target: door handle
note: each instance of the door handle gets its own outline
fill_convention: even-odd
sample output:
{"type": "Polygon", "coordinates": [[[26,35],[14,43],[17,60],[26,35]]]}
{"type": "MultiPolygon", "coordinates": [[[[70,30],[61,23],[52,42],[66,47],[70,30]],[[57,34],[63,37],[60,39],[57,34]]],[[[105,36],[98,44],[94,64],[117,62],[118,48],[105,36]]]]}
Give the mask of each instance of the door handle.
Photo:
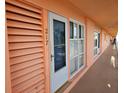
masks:
{"type": "Polygon", "coordinates": [[[54,57],[53,53],[52,55],[51,53],[51,63],[52,61],[52,60],[54,57]]]}

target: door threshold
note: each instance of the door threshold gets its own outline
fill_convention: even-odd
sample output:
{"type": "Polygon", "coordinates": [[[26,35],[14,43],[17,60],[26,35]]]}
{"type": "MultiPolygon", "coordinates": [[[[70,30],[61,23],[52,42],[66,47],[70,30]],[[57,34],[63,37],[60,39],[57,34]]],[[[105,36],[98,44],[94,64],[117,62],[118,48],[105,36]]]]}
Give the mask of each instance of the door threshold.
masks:
{"type": "Polygon", "coordinates": [[[64,92],[67,87],[68,89],[68,87],[71,83],[72,82],[68,81],[60,87],[55,93],[63,93],[64,92]]]}

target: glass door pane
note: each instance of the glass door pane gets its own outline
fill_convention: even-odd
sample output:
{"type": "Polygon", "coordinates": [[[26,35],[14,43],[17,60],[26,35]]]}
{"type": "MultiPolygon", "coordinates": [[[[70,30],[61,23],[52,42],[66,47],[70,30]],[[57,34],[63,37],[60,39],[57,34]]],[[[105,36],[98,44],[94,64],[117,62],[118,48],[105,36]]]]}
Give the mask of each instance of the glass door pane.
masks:
{"type": "Polygon", "coordinates": [[[54,60],[55,72],[59,70],[65,66],[66,66],[66,54],[65,39],[65,23],[57,20],[53,20],[53,25],[54,29],[53,27],[54,31],[54,57],[55,55],[54,60]]]}

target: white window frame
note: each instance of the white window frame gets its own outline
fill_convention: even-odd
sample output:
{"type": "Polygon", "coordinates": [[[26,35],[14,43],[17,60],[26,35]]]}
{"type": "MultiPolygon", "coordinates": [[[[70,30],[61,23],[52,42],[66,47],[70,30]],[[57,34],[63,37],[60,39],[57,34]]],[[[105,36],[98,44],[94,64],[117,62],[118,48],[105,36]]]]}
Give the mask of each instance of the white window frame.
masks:
{"type": "MultiPolygon", "coordinates": [[[[71,40],[78,40],[78,43],[79,43],[79,40],[83,40],[84,43],[84,49],[83,49],[83,52],[81,53],[78,52],[78,54],[72,58],[73,59],[78,56],[78,62],[77,62],[78,67],[77,70],[73,74],[69,73],[71,77],[71,79],[81,70],[86,66],[86,63],[85,60],[87,60],[85,59],[85,55],[86,53],[85,53],[85,24],[75,20],[76,20],[72,19],[69,20],[69,25],[70,25],[70,22],[73,22],[73,24],[76,23],[78,26],[77,26],[77,29],[78,29],[78,36],[79,36],[79,25],[83,26],[83,29],[84,29],[84,35],[83,38],[81,38],[81,39],[78,37],[78,39],[77,39],[74,37],[74,39],[72,39],[69,37],[69,41],[71,41],[71,40]],[[83,55],[84,59],[83,61],[84,63],[83,64],[82,67],[79,67],[79,57],[80,55],[83,55]]],[[[79,44],[78,44],[78,51],[79,51],[79,44]]],[[[70,59],[70,65],[71,65],[71,59],[70,59]]],[[[74,36],[74,35],[73,35],[74,36]]],[[[71,50],[70,50],[71,51],[71,50]]],[[[71,70],[71,69],[70,69],[71,70]]],[[[70,72],[71,72],[71,71],[70,72]]]]}
{"type": "MultiPolygon", "coordinates": [[[[95,58],[100,52],[100,47],[98,47],[98,45],[100,46],[101,39],[99,42],[98,39],[99,41],[98,37],[97,38],[97,44],[96,48],[95,45],[94,46],[93,50],[93,54],[95,58]],[[94,53],[95,49],[97,50],[97,53],[96,54],[94,53]],[[99,43],[100,44],[98,44],[98,43],[99,43]]],[[[98,36],[99,33],[100,35],[100,31],[95,31],[93,35],[95,34],[97,34],[97,36],[98,36]]],[[[93,38],[94,42],[94,45],[95,44],[95,37],[93,36],[94,40],[93,38]]]]}

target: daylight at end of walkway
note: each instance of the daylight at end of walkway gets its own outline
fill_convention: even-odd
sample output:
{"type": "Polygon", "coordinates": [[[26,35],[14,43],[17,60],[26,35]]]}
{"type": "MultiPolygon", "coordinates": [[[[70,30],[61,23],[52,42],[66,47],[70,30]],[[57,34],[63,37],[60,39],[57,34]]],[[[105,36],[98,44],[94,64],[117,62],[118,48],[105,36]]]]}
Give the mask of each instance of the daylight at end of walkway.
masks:
{"type": "Polygon", "coordinates": [[[113,49],[113,47],[111,44],[97,60],[94,64],[87,72],[78,82],[72,89],[70,92],[71,93],[118,93],[118,68],[117,64],[118,56],[117,49],[113,49]],[[116,67],[113,66],[111,61],[112,55],[115,59],[115,61],[116,67]]]}

